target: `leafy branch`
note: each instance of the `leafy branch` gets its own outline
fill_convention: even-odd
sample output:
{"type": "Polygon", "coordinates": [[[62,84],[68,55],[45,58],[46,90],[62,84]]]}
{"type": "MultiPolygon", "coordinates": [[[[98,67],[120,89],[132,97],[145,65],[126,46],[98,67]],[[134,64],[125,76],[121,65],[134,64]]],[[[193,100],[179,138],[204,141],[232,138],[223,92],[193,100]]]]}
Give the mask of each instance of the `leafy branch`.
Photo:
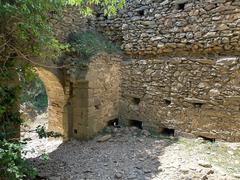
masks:
{"type": "MultiPolygon", "coordinates": [[[[25,66],[43,66],[53,68],[52,66],[47,66],[45,62],[51,59],[55,59],[64,52],[69,46],[58,41],[49,23],[50,16],[51,12],[56,12],[57,15],[61,15],[65,7],[69,5],[76,6],[80,6],[81,12],[85,15],[91,14],[97,5],[105,14],[112,15],[116,13],[118,8],[123,8],[125,0],[41,0],[0,0],[0,83],[0,173],[2,179],[9,179],[13,180],[18,179],[34,179],[37,173],[36,169],[30,166],[25,159],[20,156],[22,149],[22,143],[20,143],[16,137],[21,123],[20,114],[18,110],[19,93],[21,84],[13,83],[16,79],[18,71],[25,68],[25,66]]],[[[52,132],[46,132],[44,128],[39,127],[37,131],[41,137],[47,137],[52,136],[57,137],[60,135],[52,132]]]]}

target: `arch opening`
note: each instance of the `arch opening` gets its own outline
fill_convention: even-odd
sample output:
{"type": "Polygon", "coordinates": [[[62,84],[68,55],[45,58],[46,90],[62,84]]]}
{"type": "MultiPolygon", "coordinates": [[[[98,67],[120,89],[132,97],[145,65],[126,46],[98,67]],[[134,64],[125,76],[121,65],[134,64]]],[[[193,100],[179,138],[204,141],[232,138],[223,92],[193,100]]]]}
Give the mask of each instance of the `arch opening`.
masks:
{"type": "Polygon", "coordinates": [[[23,125],[21,128],[21,140],[28,139],[28,142],[24,150],[29,151],[26,155],[27,159],[28,158],[36,157],[45,153],[51,152],[57,148],[62,142],[63,138],[39,138],[37,131],[45,130],[47,132],[51,131],[62,134],[65,139],[67,134],[66,132],[67,128],[66,124],[64,120],[64,114],[65,102],[64,89],[61,82],[59,77],[53,72],[49,70],[41,68],[36,68],[36,76],[32,81],[26,82],[23,88],[22,96],[21,101],[21,106],[22,118],[24,121],[23,125]],[[35,152],[30,152],[31,149],[35,149],[35,152]]]}

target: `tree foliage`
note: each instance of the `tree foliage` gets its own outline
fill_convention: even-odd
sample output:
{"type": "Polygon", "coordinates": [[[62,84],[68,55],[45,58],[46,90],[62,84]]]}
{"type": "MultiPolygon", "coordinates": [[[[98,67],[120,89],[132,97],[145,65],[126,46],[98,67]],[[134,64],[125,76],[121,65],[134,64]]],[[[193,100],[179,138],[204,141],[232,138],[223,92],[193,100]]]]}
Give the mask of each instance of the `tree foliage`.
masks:
{"type": "Polygon", "coordinates": [[[39,1],[33,0],[0,0],[0,53],[5,52],[4,57],[11,56],[13,53],[19,57],[25,60],[31,61],[31,58],[36,57],[46,58],[54,57],[58,56],[66,46],[62,44],[55,38],[54,33],[49,25],[49,15],[54,12],[55,13],[60,14],[64,7],[68,5],[77,5],[82,7],[82,11],[85,15],[89,15],[95,5],[101,6],[105,14],[111,15],[117,13],[117,6],[122,8],[124,4],[124,0],[56,0],[43,0],[39,1]]]}
{"type": "MultiPolygon", "coordinates": [[[[90,15],[96,5],[100,7],[100,8],[105,14],[112,15],[116,13],[118,7],[122,8],[125,0],[0,0],[0,175],[0,179],[21,179],[34,178],[36,174],[35,169],[27,165],[26,161],[20,155],[22,144],[11,133],[19,130],[13,127],[19,127],[21,121],[17,106],[19,99],[19,91],[21,88],[21,84],[11,82],[16,81],[16,74],[29,67],[29,63],[34,65],[39,64],[38,59],[49,59],[58,57],[68,46],[58,41],[55,36],[49,23],[50,14],[55,13],[53,14],[61,15],[61,13],[66,6],[80,6],[84,15],[90,15]],[[9,131],[10,127],[13,131],[9,131]]],[[[40,133],[43,133],[43,129],[38,129],[40,133]]],[[[56,134],[49,133],[46,135],[54,135],[56,134]]]]}

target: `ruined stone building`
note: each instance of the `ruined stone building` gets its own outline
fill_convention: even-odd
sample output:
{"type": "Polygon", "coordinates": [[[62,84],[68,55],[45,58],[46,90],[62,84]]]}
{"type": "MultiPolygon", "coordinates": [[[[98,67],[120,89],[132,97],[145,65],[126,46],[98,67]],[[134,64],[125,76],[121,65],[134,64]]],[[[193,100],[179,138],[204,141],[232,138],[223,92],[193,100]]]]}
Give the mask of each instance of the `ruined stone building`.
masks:
{"type": "Polygon", "coordinates": [[[80,17],[76,9],[68,9],[62,22],[53,22],[57,35],[63,39],[71,32],[77,31],[94,30],[106,34],[113,42],[120,43],[125,54],[120,56],[105,54],[99,54],[91,58],[89,62],[85,64],[87,68],[82,68],[76,64],[82,59],[66,58],[66,62],[70,62],[71,66],[65,69],[55,70],[39,68],[39,74],[45,84],[50,101],[49,108],[49,125],[51,130],[56,130],[64,133],[66,137],[75,137],[81,139],[90,138],[114,120],[118,119],[120,124],[127,125],[136,125],[148,130],[160,133],[166,131],[180,135],[203,137],[220,140],[235,141],[240,141],[240,2],[235,0],[134,0],[127,3],[125,9],[121,11],[114,17],[107,17],[99,13],[90,19],[80,17]]]}

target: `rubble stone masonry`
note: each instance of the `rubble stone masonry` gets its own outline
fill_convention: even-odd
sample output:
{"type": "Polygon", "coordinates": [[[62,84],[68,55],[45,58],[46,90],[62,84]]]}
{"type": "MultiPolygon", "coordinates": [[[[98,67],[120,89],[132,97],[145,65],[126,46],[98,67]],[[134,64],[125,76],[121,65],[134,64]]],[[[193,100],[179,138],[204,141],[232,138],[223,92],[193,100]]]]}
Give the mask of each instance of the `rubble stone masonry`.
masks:
{"type": "Polygon", "coordinates": [[[125,10],[120,13],[115,17],[106,18],[102,15],[98,17],[96,22],[98,30],[106,33],[114,40],[122,40],[122,48],[129,54],[133,56],[158,56],[161,54],[169,54],[174,55],[179,54],[183,55],[194,54],[203,55],[216,53],[221,54],[235,54],[239,55],[240,49],[240,2],[236,0],[167,0],[162,0],[158,1],[154,0],[133,0],[127,4],[125,10]]]}
{"type": "Polygon", "coordinates": [[[213,59],[207,58],[203,59],[189,58],[166,58],[162,57],[157,59],[136,59],[129,62],[125,62],[122,67],[122,79],[121,88],[122,96],[120,102],[120,117],[127,124],[129,120],[138,120],[143,122],[143,128],[158,132],[161,132],[164,128],[175,129],[175,132],[181,135],[192,134],[199,136],[215,139],[221,139],[229,141],[240,141],[240,59],[235,57],[231,58],[225,58],[213,59]]]}
{"type": "Polygon", "coordinates": [[[122,76],[121,86],[120,109],[119,114],[121,121],[127,125],[130,120],[138,120],[143,122],[143,127],[150,130],[160,132],[166,129],[174,129],[176,134],[201,136],[214,139],[221,139],[229,141],[240,141],[240,63],[239,59],[240,49],[240,2],[235,0],[218,0],[214,1],[208,0],[163,0],[159,1],[151,0],[146,0],[138,1],[134,0],[127,3],[125,10],[121,12],[115,17],[107,18],[99,14],[96,19],[96,29],[101,32],[105,33],[114,41],[120,42],[124,51],[129,56],[122,64],[121,72],[122,76]]]}
{"type": "MultiPolygon", "coordinates": [[[[109,120],[119,118],[120,123],[128,125],[130,120],[141,121],[144,129],[159,132],[166,130],[175,130],[175,134],[200,136],[208,138],[232,141],[240,141],[240,1],[235,0],[132,0],[126,3],[125,9],[113,17],[107,17],[100,13],[96,13],[96,17],[91,19],[84,19],[79,14],[79,10],[75,8],[66,11],[62,22],[52,20],[57,36],[64,41],[70,32],[81,31],[92,29],[105,33],[112,40],[120,44],[126,55],[122,58],[116,58],[106,55],[98,55],[86,64],[87,68],[83,71],[77,64],[65,70],[63,88],[69,89],[67,103],[64,107],[67,109],[66,122],[63,128],[68,129],[69,135],[81,139],[89,138],[107,125],[109,120]]],[[[82,59],[77,58],[72,62],[82,62],[82,59]]]]}

